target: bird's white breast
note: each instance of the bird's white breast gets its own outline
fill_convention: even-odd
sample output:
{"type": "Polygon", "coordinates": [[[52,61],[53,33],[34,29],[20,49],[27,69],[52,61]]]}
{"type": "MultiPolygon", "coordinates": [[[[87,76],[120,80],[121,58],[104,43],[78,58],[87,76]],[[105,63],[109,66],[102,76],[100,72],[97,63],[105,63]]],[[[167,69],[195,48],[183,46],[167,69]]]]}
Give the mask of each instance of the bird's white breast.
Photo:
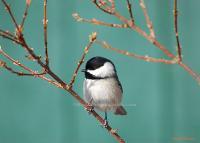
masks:
{"type": "Polygon", "coordinates": [[[89,103],[90,103],[95,107],[100,110],[105,111],[111,110],[115,110],[117,106],[119,106],[122,96],[122,92],[116,79],[114,78],[105,78],[107,79],[94,80],[90,79],[86,79],[85,78],[83,91],[85,100],[89,103]]]}

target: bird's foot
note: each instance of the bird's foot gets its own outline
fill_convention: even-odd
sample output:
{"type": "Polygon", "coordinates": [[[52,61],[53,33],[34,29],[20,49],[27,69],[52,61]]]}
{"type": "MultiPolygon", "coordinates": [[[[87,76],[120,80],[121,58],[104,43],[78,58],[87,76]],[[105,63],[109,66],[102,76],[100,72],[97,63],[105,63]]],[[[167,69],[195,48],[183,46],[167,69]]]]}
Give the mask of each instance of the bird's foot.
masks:
{"type": "Polygon", "coordinates": [[[89,103],[88,102],[85,108],[86,112],[87,111],[90,115],[91,113],[94,109],[94,107],[89,103]]]}
{"type": "Polygon", "coordinates": [[[108,126],[108,121],[106,120],[105,119],[103,124],[104,128],[107,128],[108,126]]]}

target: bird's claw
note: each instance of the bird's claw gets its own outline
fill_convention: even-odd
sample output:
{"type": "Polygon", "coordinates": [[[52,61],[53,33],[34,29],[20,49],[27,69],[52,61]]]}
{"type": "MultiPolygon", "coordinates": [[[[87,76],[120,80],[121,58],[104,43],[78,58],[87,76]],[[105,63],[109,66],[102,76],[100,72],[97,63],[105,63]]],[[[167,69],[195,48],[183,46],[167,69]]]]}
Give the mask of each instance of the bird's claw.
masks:
{"type": "Polygon", "coordinates": [[[106,120],[105,119],[103,125],[106,129],[108,126],[108,121],[106,120]]]}

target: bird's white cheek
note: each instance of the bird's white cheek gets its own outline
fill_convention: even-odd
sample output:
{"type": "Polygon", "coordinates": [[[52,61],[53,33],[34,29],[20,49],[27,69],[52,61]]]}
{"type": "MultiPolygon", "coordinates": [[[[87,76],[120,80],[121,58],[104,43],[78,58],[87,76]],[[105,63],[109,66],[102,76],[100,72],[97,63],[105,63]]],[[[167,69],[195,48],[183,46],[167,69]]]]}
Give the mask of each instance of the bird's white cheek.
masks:
{"type": "Polygon", "coordinates": [[[107,77],[111,76],[115,74],[115,72],[114,68],[112,64],[108,62],[107,61],[104,65],[94,70],[88,70],[86,71],[93,75],[99,77],[107,77]]]}

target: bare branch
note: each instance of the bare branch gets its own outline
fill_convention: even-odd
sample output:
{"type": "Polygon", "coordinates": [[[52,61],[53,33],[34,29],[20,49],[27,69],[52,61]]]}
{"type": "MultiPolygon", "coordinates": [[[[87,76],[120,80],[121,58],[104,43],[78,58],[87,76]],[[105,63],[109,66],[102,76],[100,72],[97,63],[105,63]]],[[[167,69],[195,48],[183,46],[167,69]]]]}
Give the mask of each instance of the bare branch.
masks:
{"type": "MultiPolygon", "coordinates": [[[[150,35],[148,34],[139,27],[134,24],[130,23],[128,19],[126,19],[126,18],[116,11],[112,12],[114,13],[110,13],[108,14],[110,14],[116,17],[122,22],[126,25],[131,29],[135,31],[145,38],[147,40],[157,47],[158,48],[167,56],[172,59],[171,61],[175,62],[191,75],[199,84],[200,82],[200,75],[198,74],[194,71],[187,65],[183,63],[180,60],[180,50],[179,48],[179,53],[178,57],[176,56],[172,53],[163,45],[156,39],[155,40],[155,36],[152,24],[150,20],[143,0],[140,0],[140,6],[142,7],[147,23],[148,26],[150,31],[150,35]]],[[[96,5],[97,5],[93,0],[92,2],[96,5]]],[[[109,12],[106,12],[103,10],[106,14],[107,13],[109,12]]],[[[98,6],[96,7],[100,9],[102,9],[98,7],[98,6]]]]}
{"type": "Polygon", "coordinates": [[[20,71],[20,72],[15,71],[11,68],[6,65],[5,66],[6,69],[13,73],[17,74],[21,76],[25,75],[28,76],[35,76],[47,74],[45,72],[39,73],[35,71],[34,71],[22,64],[17,60],[15,60],[5,52],[4,52],[2,48],[0,46],[0,54],[2,55],[7,59],[13,63],[13,64],[18,66],[29,72],[30,73],[24,73],[20,71]]]}
{"type": "Polygon", "coordinates": [[[11,32],[5,31],[0,29],[0,36],[4,38],[8,39],[16,43],[20,44],[21,43],[15,36],[10,33],[11,32]]]}
{"type": "Polygon", "coordinates": [[[97,0],[92,0],[92,1],[96,6],[98,8],[106,13],[111,14],[113,14],[113,10],[112,7],[107,6],[106,3],[105,3],[101,0],[100,1],[100,2],[99,4],[97,0]]]}
{"type": "Polygon", "coordinates": [[[179,61],[178,63],[184,70],[185,68],[185,72],[186,70],[198,83],[200,86],[200,75],[197,73],[192,70],[194,69],[192,69],[187,65],[182,62],[179,61]]]}
{"type": "Polygon", "coordinates": [[[32,74],[26,73],[17,71],[8,66],[5,62],[4,63],[3,67],[10,72],[19,76],[35,76],[32,74]]]}
{"type": "Polygon", "coordinates": [[[128,11],[132,22],[133,25],[134,23],[134,19],[133,15],[132,8],[131,4],[129,0],[126,0],[127,4],[128,11]]]}
{"type": "Polygon", "coordinates": [[[179,61],[182,61],[182,51],[181,53],[182,49],[180,43],[178,31],[178,13],[177,4],[177,0],[174,0],[174,27],[176,39],[177,45],[177,51],[178,53],[179,61]]]}
{"type": "Polygon", "coordinates": [[[2,33],[3,33],[8,36],[12,38],[15,38],[16,40],[16,36],[11,33],[12,32],[2,30],[1,28],[0,31],[2,33]]]}
{"type": "Polygon", "coordinates": [[[43,26],[44,32],[44,39],[45,53],[45,61],[47,66],[49,66],[49,59],[48,54],[47,39],[47,22],[48,24],[47,15],[47,0],[44,0],[44,15],[43,24],[44,28],[43,26]]]}
{"type": "Polygon", "coordinates": [[[10,61],[15,65],[16,65],[29,72],[30,73],[26,73],[15,71],[10,67],[8,67],[4,61],[0,60],[0,67],[5,67],[6,69],[12,73],[16,74],[20,76],[31,76],[38,77],[44,80],[45,80],[50,83],[56,86],[57,87],[62,88],[62,86],[60,85],[61,84],[53,80],[46,77],[45,78],[46,71],[44,71],[41,73],[36,72],[38,71],[34,71],[31,69],[22,64],[18,61],[14,59],[6,53],[0,48],[0,54],[4,56],[4,57],[10,61]]]}
{"type": "Polygon", "coordinates": [[[140,0],[140,5],[143,11],[146,21],[147,27],[148,27],[150,32],[150,36],[154,39],[155,39],[155,31],[154,33],[153,25],[149,17],[145,4],[144,0],[140,0]]]}
{"type": "Polygon", "coordinates": [[[111,3],[111,7],[112,11],[115,11],[115,0],[107,0],[111,3]]]}
{"type": "Polygon", "coordinates": [[[28,14],[28,10],[30,6],[31,0],[27,0],[26,3],[26,7],[24,12],[22,21],[20,26],[21,30],[22,32],[23,30],[24,24],[28,14]]]}
{"type": "Polygon", "coordinates": [[[161,63],[170,64],[176,64],[177,62],[176,58],[175,58],[172,60],[168,60],[161,58],[160,59],[158,58],[151,57],[147,55],[143,56],[133,53],[131,53],[127,51],[119,49],[113,47],[109,44],[107,42],[103,41],[96,40],[96,43],[101,45],[103,48],[108,49],[109,49],[123,55],[138,59],[143,60],[147,62],[161,63]]]}
{"type": "Polygon", "coordinates": [[[127,24],[120,24],[108,23],[98,20],[94,18],[90,20],[91,19],[87,19],[80,17],[78,13],[73,13],[72,15],[77,22],[81,22],[90,23],[95,25],[99,25],[104,26],[116,28],[128,28],[127,24]]]}

